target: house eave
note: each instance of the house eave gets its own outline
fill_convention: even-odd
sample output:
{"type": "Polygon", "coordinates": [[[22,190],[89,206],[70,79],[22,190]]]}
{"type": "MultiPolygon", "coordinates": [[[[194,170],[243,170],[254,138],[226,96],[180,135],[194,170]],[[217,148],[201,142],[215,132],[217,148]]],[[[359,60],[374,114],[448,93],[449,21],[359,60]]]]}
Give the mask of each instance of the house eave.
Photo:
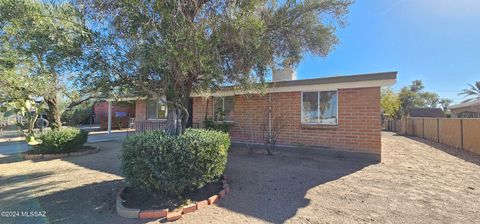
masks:
{"type": "MultiPolygon", "coordinates": [[[[268,87],[262,93],[266,93],[293,92],[318,91],[355,88],[382,87],[395,85],[397,72],[387,72],[385,73],[379,73],[358,75],[330,77],[326,78],[308,79],[300,80],[284,81],[272,83],[267,83],[268,87]]],[[[210,96],[227,96],[260,93],[260,90],[239,90],[232,86],[228,87],[225,87],[218,91],[211,93],[210,96]]],[[[195,97],[204,96],[203,94],[194,93],[190,96],[195,97]]]]}

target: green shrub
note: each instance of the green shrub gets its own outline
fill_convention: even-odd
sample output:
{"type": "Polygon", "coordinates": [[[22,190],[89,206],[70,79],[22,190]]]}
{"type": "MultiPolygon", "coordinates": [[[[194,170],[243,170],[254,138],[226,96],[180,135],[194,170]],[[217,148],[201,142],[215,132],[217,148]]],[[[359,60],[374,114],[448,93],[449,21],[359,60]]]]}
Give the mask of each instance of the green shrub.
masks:
{"type": "Polygon", "coordinates": [[[75,126],[83,123],[86,124],[90,123],[90,119],[93,112],[92,109],[92,104],[90,103],[85,103],[73,108],[75,109],[68,110],[63,113],[62,112],[61,120],[67,124],[65,125],[71,126],[75,126]]]}
{"type": "Polygon", "coordinates": [[[183,135],[177,136],[170,136],[161,131],[156,131],[148,132],[126,138],[123,143],[122,166],[123,173],[127,181],[134,186],[169,195],[178,196],[202,187],[206,184],[217,180],[224,172],[227,161],[227,154],[230,144],[229,134],[216,131],[197,129],[187,129],[183,135]]]}
{"type": "Polygon", "coordinates": [[[33,152],[38,153],[65,153],[74,151],[82,147],[87,140],[88,136],[88,132],[81,130],[77,128],[69,127],[65,127],[58,130],[53,130],[47,131],[39,135],[37,138],[41,140],[41,144],[33,146],[33,152]]]}
{"type": "Polygon", "coordinates": [[[212,130],[221,131],[227,133],[228,133],[230,128],[232,124],[233,123],[225,122],[216,122],[212,119],[210,118],[208,118],[204,120],[204,127],[208,130],[212,130]]]}

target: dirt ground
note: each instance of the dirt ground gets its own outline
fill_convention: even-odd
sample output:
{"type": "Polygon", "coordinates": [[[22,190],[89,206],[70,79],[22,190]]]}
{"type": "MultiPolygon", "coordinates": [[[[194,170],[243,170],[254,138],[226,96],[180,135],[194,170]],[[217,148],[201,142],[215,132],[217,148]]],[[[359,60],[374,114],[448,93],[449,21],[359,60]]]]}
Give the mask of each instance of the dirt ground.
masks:
{"type": "MultiPolygon", "coordinates": [[[[430,142],[382,133],[382,163],[372,163],[369,159],[359,158],[354,154],[320,153],[310,150],[282,150],[273,156],[266,156],[262,150],[251,156],[246,149],[236,147],[230,150],[227,173],[232,180],[230,194],[216,205],[184,216],[179,223],[337,223],[480,223],[480,157],[467,152],[444,147],[430,142]]],[[[138,223],[138,221],[116,217],[114,205],[114,194],[123,183],[119,166],[120,143],[95,143],[102,149],[100,153],[79,157],[36,162],[22,161],[16,156],[0,158],[0,211],[46,211],[46,218],[30,218],[26,217],[8,218],[0,216],[0,223],[138,223]]],[[[159,221],[149,220],[153,224],[159,221]]]]}

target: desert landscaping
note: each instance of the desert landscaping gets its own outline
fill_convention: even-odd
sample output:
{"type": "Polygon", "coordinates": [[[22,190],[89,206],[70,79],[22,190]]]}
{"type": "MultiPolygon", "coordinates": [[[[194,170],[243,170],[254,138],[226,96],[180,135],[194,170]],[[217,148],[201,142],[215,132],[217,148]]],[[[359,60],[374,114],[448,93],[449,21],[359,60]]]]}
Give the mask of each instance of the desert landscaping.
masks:
{"type": "MultiPolygon", "coordinates": [[[[479,187],[480,157],[467,152],[450,148],[426,141],[421,141],[386,132],[382,134],[382,163],[377,163],[344,154],[324,154],[308,150],[301,153],[286,149],[277,151],[275,156],[267,156],[262,149],[251,155],[246,148],[236,146],[231,149],[226,172],[231,177],[231,193],[216,205],[183,216],[178,223],[250,223],[279,222],[302,223],[359,223],[363,222],[388,223],[410,223],[425,220],[440,223],[473,223],[480,219],[480,191],[479,187]]],[[[16,218],[15,223],[47,222],[58,223],[138,223],[138,220],[125,219],[115,215],[114,196],[117,190],[125,184],[119,168],[120,144],[116,142],[93,143],[102,150],[98,153],[84,156],[61,159],[36,161],[22,161],[14,155],[0,158],[0,211],[19,210],[46,211],[47,218],[16,218]]],[[[2,218],[2,223],[13,223],[12,219],[2,218]]],[[[159,220],[140,220],[146,222],[155,223],[159,220]]]]}

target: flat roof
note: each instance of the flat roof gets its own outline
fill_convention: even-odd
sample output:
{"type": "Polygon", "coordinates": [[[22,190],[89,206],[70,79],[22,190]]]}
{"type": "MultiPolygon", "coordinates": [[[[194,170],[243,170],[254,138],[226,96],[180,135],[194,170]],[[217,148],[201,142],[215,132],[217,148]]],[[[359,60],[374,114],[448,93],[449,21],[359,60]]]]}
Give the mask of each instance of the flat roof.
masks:
{"type": "Polygon", "coordinates": [[[337,76],[318,78],[308,79],[294,80],[282,81],[276,82],[277,86],[288,86],[303,85],[326,84],[340,83],[349,82],[370,81],[383,80],[395,80],[397,76],[397,72],[381,72],[379,73],[373,73],[361,74],[341,76],[337,76]]]}
{"type": "MultiPolygon", "coordinates": [[[[274,85],[276,87],[296,86],[307,85],[330,84],[352,82],[369,81],[392,80],[396,80],[397,74],[399,72],[393,71],[391,72],[387,72],[369,73],[350,75],[342,75],[326,77],[306,79],[294,80],[289,80],[273,82],[269,82],[266,84],[270,86],[274,85]]],[[[236,87],[234,86],[226,86],[221,89],[226,90],[236,87]]]]}
{"type": "MultiPolygon", "coordinates": [[[[395,84],[398,72],[394,71],[388,72],[369,73],[350,75],[342,75],[309,79],[291,80],[272,82],[267,83],[267,92],[284,92],[307,91],[313,91],[332,90],[346,88],[356,88],[377,87],[390,86],[395,84]]],[[[225,86],[214,92],[211,96],[222,96],[251,93],[255,93],[255,90],[243,90],[234,86],[225,86]]],[[[115,98],[103,97],[99,97],[95,100],[115,101],[145,99],[147,98],[140,95],[136,96],[134,93],[133,95],[126,95],[115,98]]],[[[192,97],[201,96],[199,94],[192,92],[192,97]]]]}
{"type": "MultiPolygon", "coordinates": [[[[269,92],[283,92],[327,90],[332,90],[346,88],[356,88],[377,87],[390,86],[396,83],[397,73],[395,70],[390,72],[385,72],[338,76],[327,77],[307,79],[270,82],[266,84],[269,92]]],[[[216,96],[222,96],[251,93],[254,93],[255,91],[244,90],[236,86],[225,86],[211,95],[216,96]]],[[[199,95],[193,94],[191,96],[197,96],[199,95]]]]}

